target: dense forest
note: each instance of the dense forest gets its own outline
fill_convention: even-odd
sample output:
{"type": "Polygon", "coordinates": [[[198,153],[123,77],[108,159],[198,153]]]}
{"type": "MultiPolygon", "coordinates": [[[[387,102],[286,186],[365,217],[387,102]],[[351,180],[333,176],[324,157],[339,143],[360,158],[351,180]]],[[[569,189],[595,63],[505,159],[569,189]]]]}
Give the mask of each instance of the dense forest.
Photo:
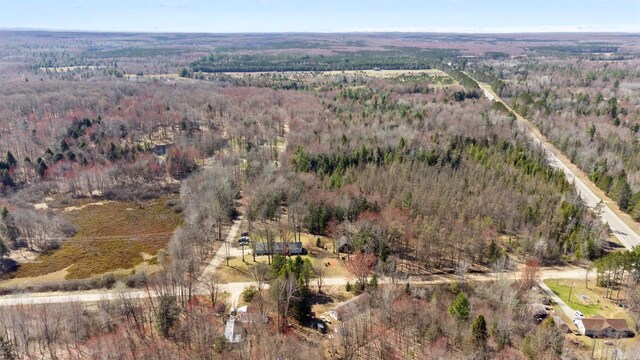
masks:
{"type": "Polygon", "coordinates": [[[385,255],[409,256],[425,266],[452,266],[463,259],[472,262],[486,263],[485,250],[492,238],[505,234],[510,240],[506,245],[550,262],[561,262],[567,256],[594,258],[599,256],[602,246],[603,228],[584,208],[560,173],[547,166],[541,153],[529,146],[508,117],[492,110],[491,103],[453,97],[447,102],[442,102],[453,90],[433,90],[427,94],[412,94],[399,85],[389,88],[385,82],[373,81],[364,88],[329,91],[322,95],[334,119],[321,125],[292,122],[289,126],[296,135],[288,145],[290,162],[297,173],[313,173],[317,196],[310,196],[314,211],[325,214],[316,231],[339,231],[345,221],[355,226],[355,236],[362,239],[362,246],[385,255]],[[355,205],[362,196],[377,207],[355,205]],[[349,212],[353,207],[367,214],[363,219],[349,212]],[[544,238],[545,246],[533,246],[544,238]],[[320,133],[318,126],[328,129],[320,133]],[[456,244],[447,247],[436,244],[456,244]]]}
{"type": "Polygon", "coordinates": [[[184,70],[180,75],[189,76],[191,72],[246,72],[269,71],[329,71],[375,69],[385,70],[402,69],[429,69],[439,59],[453,57],[458,53],[452,50],[429,50],[407,49],[394,52],[392,57],[388,52],[377,52],[365,51],[312,56],[307,54],[292,54],[288,53],[275,55],[255,54],[238,55],[234,54],[211,54],[191,64],[191,71],[184,70]]]}
{"type": "MultiPolygon", "coordinates": [[[[541,266],[582,265],[596,269],[598,285],[610,296],[628,283],[628,298],[640,297],[635,274],[637,252],[612,252],[609,229],[582,201],[563,173],[549,165],[542,149],[533,144],[508,110],[482,97],[478,84],[462,70],[491,85],[518,112],[529,118],[632,217],[640,212],[636,88],[636,60],[597,67],[587,57],[611,49],[624,58],[634,51],[635,43],[606,35],[594,36],[602,45],[576,45],[572,36],[551,40],[542,35],[525,35],[366,34],[338,37],[331,35],[283,35],[87,34],[82,43],[69,33],[41,34],[26,42],[30,34],[9,32],[0,44],[0,293],[16,296],[39,292],[107,289],[112,298],[94,302],[0,307],[0,355],[9,358],[83,358],[366,359],[475,358],[520,359],[577,358],[585,349],[568,341],[551,319],[539,322],[531,317],[531,305],[546,298],[538,288],[541,266]],[[255,248],[242,248],[242,259],[232,256],[227,233],[250,233],[255,243],[306,241],[301,256],[268,255],[256,261],[255,248]],[[358,303],[359,314],[332,326],[332,334],[323,336],[316,325],[333,301],[358,303]],[[244,342],[230,343],[224,334],[232,316],[245,317],[244,342]],[[439,276],[455,279],[446,285],[415,284],[439,276]],[[337,254],[336,243],[344,239],[354,248],[350,254],[337,254]],[[247,268],[242,280],[228,277],[232,268],[247,268]],[[562,59],[532,57],[562,52],[562,59]],[[491,273],[479,283],[470,279],[477,274],[491,273]],[[236,312],[240,303],[251,309],[242,315],[236,312]]],[[[634,320],[640,312],[632,306],[634,320]]]]}
{"type": "Polygon", "coordinates": [[[596,185],[617,202],[620,209],[630,214],[636,220],[640,222],[640,145],[638,139],[640,128],[640,104],[637,100],[637,86],[640,76],[637,61],[599,63],[595,61],[560,61],[548,60],[539,62],[523,62],[514,67],[491,63],[480,67],[480,73],[488,73],[488,81],[505,98],[516,111],[535,122],[541,131],[577,165],[585,172],[596,185]]]}

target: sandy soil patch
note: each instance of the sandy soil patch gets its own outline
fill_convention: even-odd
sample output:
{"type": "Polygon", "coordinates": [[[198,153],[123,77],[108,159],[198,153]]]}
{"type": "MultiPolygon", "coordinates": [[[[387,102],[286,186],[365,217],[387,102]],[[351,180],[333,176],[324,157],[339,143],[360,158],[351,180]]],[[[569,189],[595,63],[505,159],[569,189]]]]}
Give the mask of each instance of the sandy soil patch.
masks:
{"type": "Polygon", "coordinates": [[[37,258],[38,254],[32,251],[24,249],[19,249],[21,250],[14,250],[10,252],[9,258],[19,263],[24,263],[33,262],[37,258]]]}
{"type": "Polygon", "coordinates": [[[65,207],[62,211],[67,212],[81,210],[89,206],[101,206],[110,203],[114,202],[112,201],[98,201],[100,202],[95,202],[82,205],[78,206],[73,206],[65,207]]]}

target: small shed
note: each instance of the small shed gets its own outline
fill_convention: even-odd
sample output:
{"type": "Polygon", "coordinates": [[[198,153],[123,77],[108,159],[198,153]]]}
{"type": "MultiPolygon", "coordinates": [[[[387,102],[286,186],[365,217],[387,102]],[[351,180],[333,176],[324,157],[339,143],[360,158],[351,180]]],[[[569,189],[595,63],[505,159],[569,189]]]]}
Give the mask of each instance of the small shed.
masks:
{"type": "Polygon", "coordinates": [[[344,253],[351,254],[355,250],[350,240],[347,236],[343,235],[336,240],[336,249],[337,253],[344,253]]]}

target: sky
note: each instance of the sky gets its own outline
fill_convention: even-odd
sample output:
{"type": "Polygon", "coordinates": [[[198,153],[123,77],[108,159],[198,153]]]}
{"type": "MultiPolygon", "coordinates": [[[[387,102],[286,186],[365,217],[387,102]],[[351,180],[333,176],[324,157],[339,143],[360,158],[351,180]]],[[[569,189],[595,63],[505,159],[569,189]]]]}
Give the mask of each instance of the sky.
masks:
{"type": "Polygon", "coordinates": [[[252,32],[365,32],[388,31],[431,32],[599,32],[640,32],[640,0],[451,0],[194,0],[0,0],[0,29],[33,29],[144,32],[202,32],[225,33],[252,32]]]}

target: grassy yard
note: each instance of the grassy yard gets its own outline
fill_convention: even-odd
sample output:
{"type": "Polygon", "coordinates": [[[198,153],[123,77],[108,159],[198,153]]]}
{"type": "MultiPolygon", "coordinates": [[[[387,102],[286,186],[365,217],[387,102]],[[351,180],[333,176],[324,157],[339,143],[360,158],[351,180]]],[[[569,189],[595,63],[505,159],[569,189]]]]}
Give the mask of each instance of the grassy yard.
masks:
{"type": "MultiPolygon", "coordinates": [[[[600,315],[609,318],[624,318],[628,321],[629,326],[633,328],[634,324],[627,310],[618,306],[615,302],[615,292],[614,299],[607,299],[604,297],[605,289],[596,286],[595,280],[590,280],[586,289],[584,280],[554,279],[552,280],[545,280],[545,284],[566,303],[572,308],[580,311],[586,316],[600,315]],[[571,291],[571,299],[569,299],[569,292],[571,291]],[[573,290],[569,290],[571,289],[573,282],[573,290]]],[[[620,294],[625,294],[623,290],[620,294]]]]}
{"type": "Polygon", "coordinates": [[[170,197],[163,197],[139,205],[123,202],[109,202],[102,205],[88,205],[64,213],[78,231],[58,249],[50,253],[39,256],[35,262],[23,264],[12,276],[17,277],[32,277],[48,274],[66,269],[66,279],[79,279],[119,269],[129,269],[145,261],[154,263],[157,251],[166,246],[174,229],[181,222],[181,216],[164,204],[170,197]]]}
{"type": "MultiPolygon", "coordinates": [[[[304,248],[308,250],[308,254],[301,256],[303,259],[308,258],[314,266],[317,264],[323,264],[325,271],[325,277],[341,277],[350,275],[342,262],[336,255],[332,253],[332,239],[321,237],[321,245],[327,248],[327,250],[316,246],[316,241],[317,237],[309,234],[302,234],[301,238],[304,248]]],[[[268,263],[268,256],[256,256],[256,261],[254,262],[251,248],[247,247],[245,250],[245,262],[242,261],[242,256],[237,256],[230,258],[228,267],[224,261],[217,273],[222,281],[229,282],[240,282],[252,280],[249,270],[249,266],[259,263],[268,263]]],[[[277,237],[276,241],[281,240],[277,237]]]]}
{"type": "MultiPolygon", "coordinates": [[[[254,263],[253,258],[250,254],[250,250],[247,250],[245,256],[245,262],[243,262],[241,256],[233,257],[229,259],[229,265],[227,266],[226,262],[223,262],[217,273],[220,277],[220,280],[226,282],[244,282],[253,280],[249,272],[249,267],[258,263],[268,264],[267,256],[257,256],[254,263]]],[[[325,270],[325,277],[338,277],[347,276],[348,273],[342,262],[335,258],[315,257],[308,255],[301,255],[303,260],[308,258],[314,266],[318,263],[324,264],[325,270]]]]}
{"type": "MultiPolygon", "coordinates": [[[[590,280],[586,289],[584,280],[555,279],[544,281],[546,285],[566,303],[572,308],[580,311],[587,317],[598,315],[609,318],[622,318],[626,319],[630,328],[634,328],[634,323],[627,311],[615,304],[615,299],[613,300],[604,298],[605,289],[596,286],[595,280],[590,280]],[[572,286],[573,282],[573,290],[571,290],[571,300],[568,300],[569,293],[572,286]],[[582,295],[586,295],[586,299],[582,299],[582,295]]],[[[577,352],[590,356],[594,342],[592,338],[568,334],[567,339],[576,344],[581,344],[577,352]]],[[[595,339],[596,353],[605,352],[613,347],[604,343],[609,339],[595,339]]],[[[556,305],[554,309],[573,330],[577,329],[570,318],[566,316],[562,310],[556,305]]],[[[632,338],[616,340],[621,348],[625,349],[636,342],[637,337],[632,338]]]]}

